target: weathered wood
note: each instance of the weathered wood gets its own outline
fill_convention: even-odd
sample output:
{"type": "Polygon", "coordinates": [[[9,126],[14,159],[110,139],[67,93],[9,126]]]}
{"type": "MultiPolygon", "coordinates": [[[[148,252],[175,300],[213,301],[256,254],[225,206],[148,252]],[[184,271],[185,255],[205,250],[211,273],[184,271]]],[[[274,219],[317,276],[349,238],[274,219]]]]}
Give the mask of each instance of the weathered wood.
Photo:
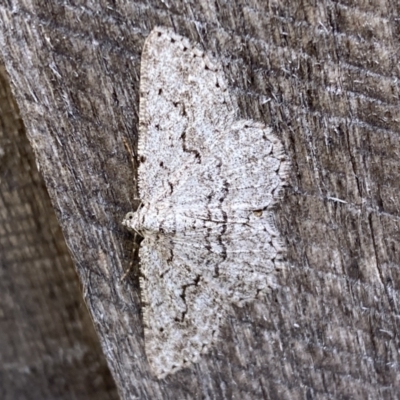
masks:
{"type": "Polygon", "coordinates": [[[82,298],[79,281],[43,181],[37,170],[32,150],[10,89],[4,66],[0,64],[0,276],[0,396],[1,400],[30,399],[117,399],[118,395],[90,317],[82,298]]]}
{"type": "Polygon", "coordinates": [[[125,398],[275,398],[279,399],[310,398],[396,398],[400,397],[399,338],[399,196],[400,190],[398,102],[399,63],[397,25],[399,6],[379,1],[338,3],[330,1],[310,2],[279,2],[259,0],[221,2],[201,1],[189,3],[175,0],[119,3],[97,1],[48,3],[16,0],[12,4],[0,5],[0,45],[17,101],[54,207],[83,285],[84,295],[116,383],[125,398]],[[288,245],[287,268],[276,273],[279,284],[264,300],[234,311],[227,322],[220,345],[194,367],[159,382],[150,375],[143,347],[143,329],[140,311],[139,288],[134,278],[119,282],[130,260],[131,238],[119,225],[124,214],[135,206],[134,174],[124,142],[135,148],[137,129],[140,53],[145,38],[155,25],[173,26],[178,33],[200,43],[222,61],[232,89],[240,99],[242,117],[267,122],[282,139],[292,162],[291,181],[276,217],[288,245]]]}

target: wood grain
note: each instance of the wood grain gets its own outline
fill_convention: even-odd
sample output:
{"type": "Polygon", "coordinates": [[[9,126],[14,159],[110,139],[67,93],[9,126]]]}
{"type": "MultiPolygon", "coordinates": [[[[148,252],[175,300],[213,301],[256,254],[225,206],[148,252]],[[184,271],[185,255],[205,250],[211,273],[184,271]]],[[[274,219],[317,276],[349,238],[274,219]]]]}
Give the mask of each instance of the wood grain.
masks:
{"type": "Polygon", "coordinates": [[[30,399],[90,399],[111,400],[119,397],[88,312],[83,300],[79,281],[42,178],[36,169],[35,159],[9,85],[4,66],[0,63],[0,280],[0,394],[1,400],[30,399]]]}
{"type": "Polygon", "coordinates": [[[249,1],[184,2],[173,0],[123,3],[100,1],[52,2],[14,0],[13,4],[0,4],[0,47],[18,105],[66,241],[81,280],[85,299],[117,386],[124,398],[185,399],[197,398],[358,399],[374,398],[394,399],[400,397],[399,338],[399,196],[400,190],[398,102],[399,97],[398,6],[393,2],[379,1],[249,1]],[[123,141],[135,150],[137,135],[140,53],[146,37],[155,25],[172,27],[181,35],[201,44],[221,61],[231,89],[239,98],[241,117],[266,122],[280,135],[293,166],[290,183],[276,217],[279,227],[288,244],[288,267],[278,274],[279,285],[264,300],[235,311],[226,322],[222,344],[196,366],[159,382],[150,374],[144,352],[143,331],[138,285],[134,277],[120,284],[120,278],[130,262],[132,239],[121,227],[121,218],[136,205],[135,174],[123,141]]]}

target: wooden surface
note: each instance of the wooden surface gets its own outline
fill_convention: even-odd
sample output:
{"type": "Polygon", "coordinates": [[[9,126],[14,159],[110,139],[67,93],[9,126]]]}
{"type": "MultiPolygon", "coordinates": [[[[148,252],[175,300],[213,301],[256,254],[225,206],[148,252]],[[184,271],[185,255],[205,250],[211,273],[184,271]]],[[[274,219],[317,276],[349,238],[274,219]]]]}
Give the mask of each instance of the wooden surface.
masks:
{"type": "Polygon", "coordinates": [[[113,400],[119,397],[82,296],[79,281],[43,181],[37,170],[33,153],[10,88],[4,67],[0,62],[0,361],[0,396],[1,400],[42,399],[113,400]]]}
{"type": "Polygon", "coordinates": [[[399,336],[400,235],[399,203],[400,184],[398,20],[400,7],[389,1],[306,2],[253,0],[181,2],[174,0],[140,2],[60,1],[49,2],[16,0],[0,5],[0,47],[23,121],[65,238],[81,280],[84,296],[116,384],[124,398],[175,399],[304,399],[395,399],[400,397],[399,336]],[[200,44],[222,61],[231,89],[240,99],[241,117],[267,122],[282,140],[292,164],[290,183],[275,216],[288,247],[287,268],[275,273],[279,286],[258,302],[234,311],[226,323],[220,345],[193,367],[159,382],[150,375],[144,352],[139,286],[133,276],[120,284],[120,278],[131,260],[132,238],[120,224],[125,213],[135,207],[134,171],[124,141],[134,150],[137,136],[140,53],[144,40],[155,25],[173,26],[178,33],[200,44]]]}

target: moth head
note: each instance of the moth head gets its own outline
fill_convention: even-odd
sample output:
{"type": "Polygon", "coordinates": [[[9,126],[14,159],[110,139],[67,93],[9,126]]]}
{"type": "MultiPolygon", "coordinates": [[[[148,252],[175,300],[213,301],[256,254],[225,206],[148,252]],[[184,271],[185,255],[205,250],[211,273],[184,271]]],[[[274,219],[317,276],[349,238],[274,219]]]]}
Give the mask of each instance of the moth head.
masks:
{"type": "Polygon", "coordinates": [[[125,217],[122,223],[124,226],[140,235],[141,225],[142,227],[141,218],[139,212],[128,212],[125,217]]]}

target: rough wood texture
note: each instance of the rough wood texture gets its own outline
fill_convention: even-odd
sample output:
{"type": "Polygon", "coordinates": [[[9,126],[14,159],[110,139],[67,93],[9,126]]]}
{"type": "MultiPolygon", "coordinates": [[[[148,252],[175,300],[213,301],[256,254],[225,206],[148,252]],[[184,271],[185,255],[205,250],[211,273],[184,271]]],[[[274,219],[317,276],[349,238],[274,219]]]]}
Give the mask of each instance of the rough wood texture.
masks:
{"type": "Polygon", "coordinates": [[[0,64],[0,282],[0,396],[1,400],[46,399],[96,399],[109,400],[118,398],[117,391],[103,355],[91,320],[82,298],[79,281],[43,181],[37,170],[34,157],[10,89],[4,66],[0,64]]]}
{"type": "Polygon", "coordinates": [[[395,399],[400,397],[399,336],[399,296],[400,274],[399,235],[400,151],[398,115],[399,80],[399,6],[390,1],[313,2],[252,0],[179,2],[175,0],[139,2],[65,1],[51,2],[16,0],[0,5],[0,47],[28,133],[69,248],[73,256],[84,290],[84,295],[117,385],[125,398],[186,398],[367,399],[395,399]],[[277,222],[288,243],[288,268],[276,276],[281,286],[261,301],[238,310],[228,318],[220,346],[194,367],[159,382],[150,375],[144,352],[138,285],[134,278],[121,284],[119,280],[130,261],[131,238],[120,225],[124,213],[132,208],[135,195],[134,175],[124,141],[136,146],[140,55],[144,39],[155,25],[172,26],[180,33],[214,52],[224,65],[225,73],[240,100],[241,116],[267,123],[281,136],[293,165],[290,184],[281,207],[277,211],[277,222]]]}

